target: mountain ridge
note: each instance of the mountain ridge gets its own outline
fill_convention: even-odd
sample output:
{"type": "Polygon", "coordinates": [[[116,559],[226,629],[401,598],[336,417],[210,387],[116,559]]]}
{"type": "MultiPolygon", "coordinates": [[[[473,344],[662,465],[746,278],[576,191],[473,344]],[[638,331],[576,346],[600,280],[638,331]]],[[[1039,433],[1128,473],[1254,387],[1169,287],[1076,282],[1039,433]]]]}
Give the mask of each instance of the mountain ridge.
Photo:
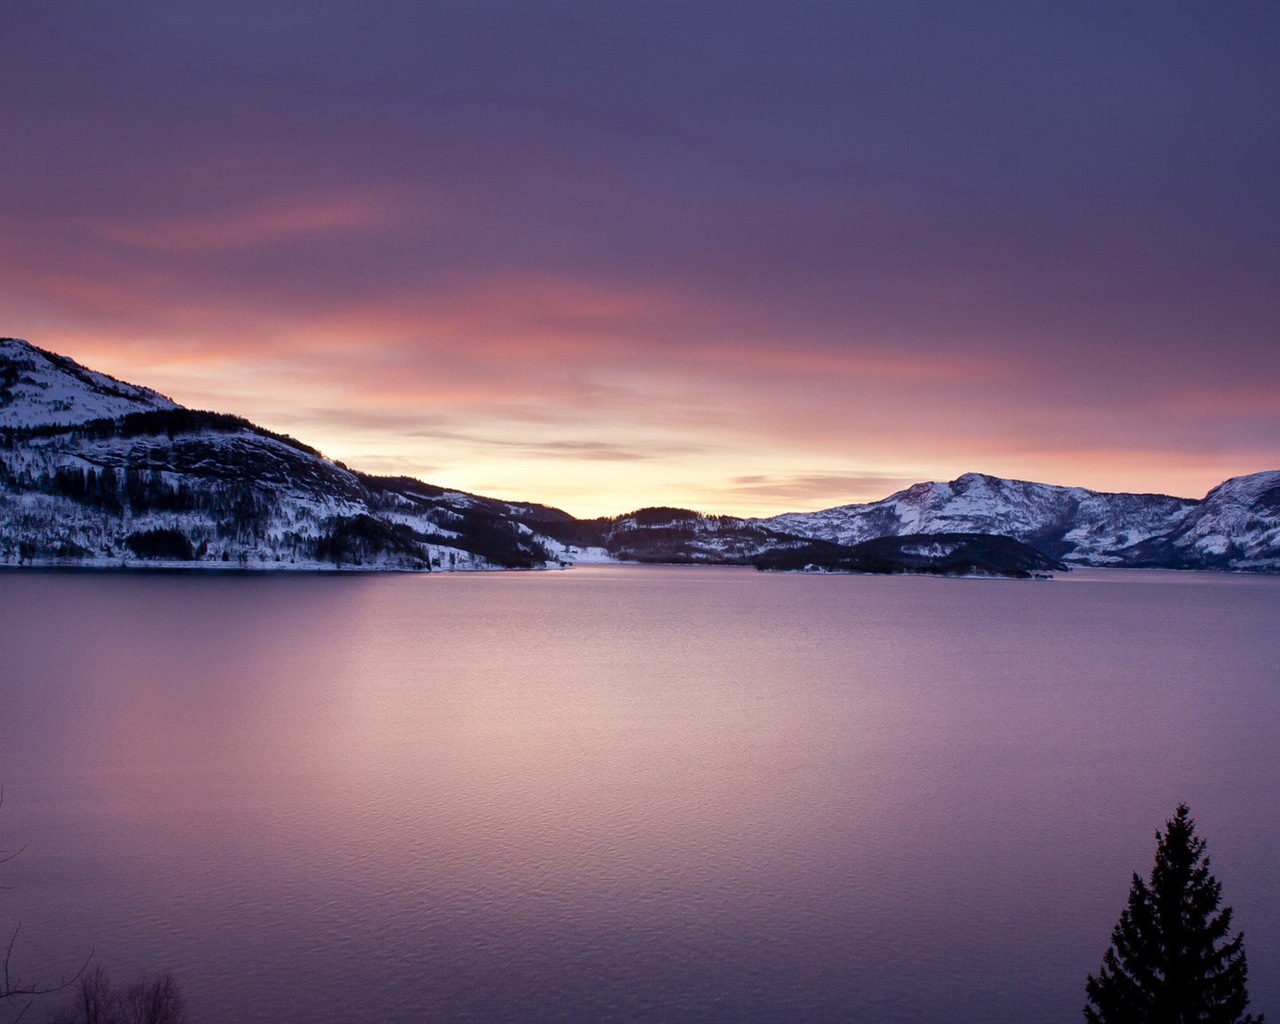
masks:
{"type": "Polygon", "coordinates": [[[99,418],[114,418],[132,412],[179,408],[178,403],[151,389],[127,383],[103,373],[91,370],[68,358],[15,338],[0,338],[0,427],[52,425],[69,425],[99,418]]]}
{"type": "Polygon", "coordinates": [[[551,506],[483,497],[405,477],[382,477],[349,469],[302,442],[229,414],[188,409],[156,391],[116,379],[18,339],[0,339],[0,564],[288,569],[373,569],[546,568],[591,560],[808,567],[821,571],[966,571],[953,555],[970,558],[969,570],[1019,575],[1034,562],[1019,546],[971,541],[951,544],[888,543],[852,550],[882,538],[957,536],[1003,538],[1035,551],[1045,565],[1105,565],[1280,572],[1280,470],[1224,480],[1201,500],[1160,495],[1102,492],[968,473],[948,482],[922,482],[877,501],[760,518],[705,515],[684,509],[654,507],[583,521],[551,506]]]}
{"type": "Polygon", "coordinates": [[[1065,562],[1080,565],[1234,570],[1280,572],[1280,471],[1265,471],[1223,481],[1200,500],[1163,495],[1096,491],[967,473],[952,481],[917,484],[875,502],[846,505],[810,513],[788,513],[755,521],[779,530],[848,546],[878,537],[920,533],[997,533],[1011,536],[1065,562]]]}

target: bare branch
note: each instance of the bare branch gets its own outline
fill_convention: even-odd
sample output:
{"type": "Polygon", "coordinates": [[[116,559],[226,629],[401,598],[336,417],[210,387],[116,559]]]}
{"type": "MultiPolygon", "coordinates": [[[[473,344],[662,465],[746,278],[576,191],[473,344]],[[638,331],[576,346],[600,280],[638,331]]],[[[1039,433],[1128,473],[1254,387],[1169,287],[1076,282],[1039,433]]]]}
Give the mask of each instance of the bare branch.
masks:
{"type": "MultiPolygon", "coordinates": [[[[60,977],[57,983],[48,984],[24,982],[15,979],[12,972],[12,959],[17,938],[23,923],[19,921],[15,926],[6,946],[3,959],[0,963],[0,1001],[12,999],[33,997],[52,994],[63,991],[73,985],[82,977],[92,961],[94,954],[92,950],[85,961],[73,975],[60,977]]],[[[13,853],[8,853],[0,856],[0,865],[23,853],[25,847],[13,853]]],[[[29,1003],[18,1013],[15,1023],[25,1014],[30,1005],[29,1003]]],[[[4,789],[0,784],[0,807],[3,807],[4,789]]]]}
{"type": "Polygon", "coordinates": [[[0,970],[0,1000],[9,998],[28,997],[53,994],[63,991],[76,983],[89,967],[94,955],[93,950],[75,973],[69,977],[61,976],[56,984],[25,983],[14,981],[11,975],[11,961],[14,947],[21,925],[19,921],[9,940],[0,970]]]}
{"type": "MultiPolygon", "coordinates": [[[[0,849],[0,865],[20,855],[25,850],[25,846],[16,851],[11,853],[0,849]]],[[[4,798],[4,787],[0,784],[0,808],[3,808],[4,798]]],[[[0,889],[7,889],[7,886],[0,886],[0,889]]]]}

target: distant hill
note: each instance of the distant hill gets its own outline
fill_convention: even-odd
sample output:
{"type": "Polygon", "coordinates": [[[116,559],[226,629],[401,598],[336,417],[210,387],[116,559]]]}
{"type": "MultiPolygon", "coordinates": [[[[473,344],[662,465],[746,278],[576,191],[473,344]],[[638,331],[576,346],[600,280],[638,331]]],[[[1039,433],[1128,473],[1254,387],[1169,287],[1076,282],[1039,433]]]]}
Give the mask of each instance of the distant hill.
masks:
{"type": "Polygon", "coordinates": [[[947,533],[879,537],[846,547],[821,541],[768,551],[755,559],[753,565],[762,570],[791,571],[859,572],[881,574],[909,573],[943,575],[1029,577],[1046,575],[1053,571],[1066,571],[1068,567],[1027,545],[1006,536],[971,533],[947,533]]]}
{"type": "Polygon", "coordinates": [[[885,536],[948,533],[997,533],[1010,536],[1064,562],[1081,565],[1280,572],[1280,470],[1233,478],[1214,488],[1202,501],[1151,494],[1108,493],[1013,480],[972,473],[947,483],[920,483],[877,502],[849,505],[817,512],[787,514],[754,521],[770,529],[845,545],[885,536]]]}

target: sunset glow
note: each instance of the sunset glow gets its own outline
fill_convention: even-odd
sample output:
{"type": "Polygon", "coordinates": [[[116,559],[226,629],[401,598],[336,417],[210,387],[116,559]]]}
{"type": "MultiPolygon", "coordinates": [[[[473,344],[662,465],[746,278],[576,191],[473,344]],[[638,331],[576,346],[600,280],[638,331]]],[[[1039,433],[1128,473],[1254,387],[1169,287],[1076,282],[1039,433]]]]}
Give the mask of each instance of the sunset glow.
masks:
{"type": "Polygon", "coordinates": [[[660,503],[734,514],[767,514],[875,499],[917,481],[976,471],[1043,482],[1197,496],[1229,476],[1280,467],[1280,290],[1277,286],[1280,8],[1272,4],[1130,6],[1034,4],[315,4],[304,19],[293,5],[53,5],[0,9],[6,154],[0,215],[0,330],[196,407],[240,414],[359,468],[598,516],[660,503]]]}

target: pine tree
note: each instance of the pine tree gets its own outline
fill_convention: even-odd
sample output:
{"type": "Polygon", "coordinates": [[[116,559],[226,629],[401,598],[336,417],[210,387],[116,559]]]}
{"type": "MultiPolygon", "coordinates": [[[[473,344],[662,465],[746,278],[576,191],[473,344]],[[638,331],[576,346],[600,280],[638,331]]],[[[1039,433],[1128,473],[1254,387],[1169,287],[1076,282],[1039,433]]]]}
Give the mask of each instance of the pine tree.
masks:
{"type": "Polygon", "coordinates": [[[1157,832],[1156,860],[1148,883],[1134,873],[1127,906],[1115,927],[1099,973],[1087,979],[1085,1017],[1089,1024],[1262,1024],[1263,1016],[1243,1015],[1249,1001],[1246,986],[1247,969],[1242,932],[1230,938],[1232,908],[1219,908],[1221,885],[1210,873],[1205,841],[1197,837],[1187,806],[1180,805],[1163,834],[1157,832]]]}

